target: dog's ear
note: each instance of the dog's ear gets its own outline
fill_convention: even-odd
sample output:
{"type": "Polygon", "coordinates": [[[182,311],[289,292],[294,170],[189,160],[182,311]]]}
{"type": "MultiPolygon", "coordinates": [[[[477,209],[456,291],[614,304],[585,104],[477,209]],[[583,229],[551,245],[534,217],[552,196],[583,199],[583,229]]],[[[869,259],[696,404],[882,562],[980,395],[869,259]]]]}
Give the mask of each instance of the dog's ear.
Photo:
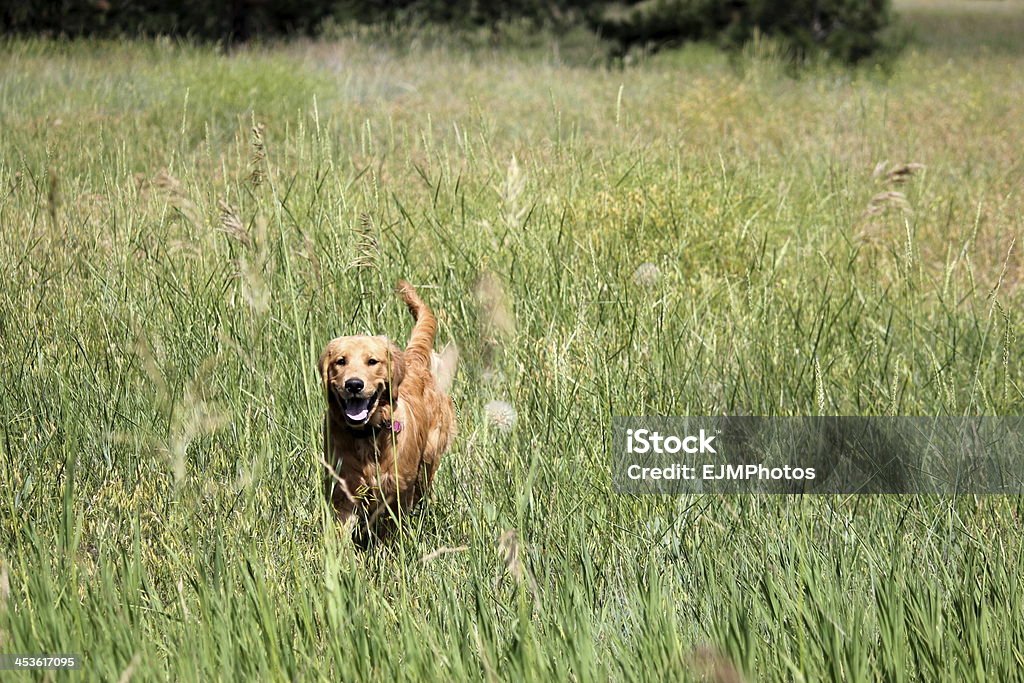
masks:
{"type": "Polygon", "coordinates": [[[388,348],[389,362],[388,366],[390,374],[390,386],[393,392],[397,388],[404,378],[406,370],[406,365],[404,356],[404,352],[394,341],[388,340],[388,348]]]}
{"type": "Polygon", "coordinates": [[[326,392],[328,389],[328,374],[329,364],[332,356],[330,344],[328,345],[322,353],[318,361],[318,370],[320,377],[322,387],[326,392]]]}

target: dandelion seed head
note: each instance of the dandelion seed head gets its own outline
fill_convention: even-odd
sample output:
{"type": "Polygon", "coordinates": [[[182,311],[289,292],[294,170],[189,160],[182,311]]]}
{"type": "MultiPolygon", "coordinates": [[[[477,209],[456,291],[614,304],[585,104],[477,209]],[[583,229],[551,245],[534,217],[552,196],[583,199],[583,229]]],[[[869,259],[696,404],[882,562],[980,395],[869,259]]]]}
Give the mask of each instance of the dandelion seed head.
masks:
{"type": "Polygon", "coordinates": [[[484,409],[489,423],[503,433],[507,433],[511,431],[517,418],[517,412],[511,404],[505,401],[496,400],[492,400],[485,405],[484,409]]]}
{"type": "Polygon", "coordinates": [[[661,277],[661,272],[659,267],[653,263],[646,262],[637,267],[633,275],[633,280],[637,285],[646,286],[652,286],[657,284],[661,277]]]}
{"type": "Polygon", "coordinates": [[[481,376],[481,380],[484,384],[491,385],[500,385],[506,381],[504,374],[499,370],[488,368],[482,371],[481,376]]]}

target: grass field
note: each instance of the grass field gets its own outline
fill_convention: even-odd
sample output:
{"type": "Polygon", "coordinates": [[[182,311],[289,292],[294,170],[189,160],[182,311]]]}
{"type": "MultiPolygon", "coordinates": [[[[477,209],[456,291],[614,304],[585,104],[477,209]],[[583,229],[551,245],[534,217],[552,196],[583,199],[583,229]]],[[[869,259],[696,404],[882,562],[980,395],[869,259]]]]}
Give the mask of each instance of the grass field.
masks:
{"type": "Polygon", "coordinates": [[[793,75],[763,43],[732,59],[700,45],[609,70],[577,48],[445,48],[429,40],[400,47],[371,35],[234,52],[170,44],[2,42],[0,55],[0,653],[79,653],[85,670],[33,677],[57,680],[666,680],[743,677],[750,680],[1012,680],[1024,669],[1022,501],[1001,497],[633,497],[611,493],[608,448],[612,414],[1021,414],[1024,250],[1024,3],[973,1],[897,5],[919,38],[888,68],[817,65],[793,75]],[[391,544],[360,554],[337,532],[320,497],[320,395],[314,362],[329,337],[372,330],[404,340],[411,322],[392,292],[399,276],[417,284],[462,354],[454,391],[461,429],[428,502],[391,544]]]}

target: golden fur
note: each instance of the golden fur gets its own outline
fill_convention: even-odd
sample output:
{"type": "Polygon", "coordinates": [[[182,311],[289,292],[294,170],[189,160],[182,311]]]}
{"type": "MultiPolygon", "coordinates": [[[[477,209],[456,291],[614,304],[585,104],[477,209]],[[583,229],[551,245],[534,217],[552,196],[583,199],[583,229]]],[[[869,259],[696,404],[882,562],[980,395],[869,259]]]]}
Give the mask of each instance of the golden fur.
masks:
{"type": "Polygon", "coordinates": [[[358,541],[365,544],[371,537],[384,537],[398,518],[425,495],[456,429],[451,398],[439,387],[431,365],[437,360],[433,350],[437,321],[412,286],[401,280],[397,289],[416,321],[405,351],[383,336],[347,336],[330,341],[318,362],[327,404],[324,425],[324,458],[329,470],[325,481],[328,497],[340,521],[356,523],[358,541]]]}

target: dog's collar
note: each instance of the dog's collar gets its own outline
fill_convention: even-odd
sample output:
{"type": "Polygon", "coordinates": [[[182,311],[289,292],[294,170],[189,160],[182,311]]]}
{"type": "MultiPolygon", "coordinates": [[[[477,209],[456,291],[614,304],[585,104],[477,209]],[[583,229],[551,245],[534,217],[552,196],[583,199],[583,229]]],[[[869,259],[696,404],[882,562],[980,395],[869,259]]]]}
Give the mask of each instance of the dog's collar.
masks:
{"type": "Polygon", "coordinates": [[[384,432],[390,432],[397,434],[401,432],[403,428],[402,422],[397,420],[382,420],[379,425],[374,426],[370,425],[358,430],[349,428],[350,433],[356,436],[363,437],[375,437],[384,432]]]}
{"type": "MultiPolygon", "coordinates": [[[[403,430],[404,426],[401,421],[386,418],[381,420],[378,425],[367,425],[359,429],[354,429],[349,426],[348,431],[355,436],[360,437],[375,437],[384,432],[389,432],[397,434],[403,430]]],[[[396,400],[394,405],[398,405],[396,400]]]]}

